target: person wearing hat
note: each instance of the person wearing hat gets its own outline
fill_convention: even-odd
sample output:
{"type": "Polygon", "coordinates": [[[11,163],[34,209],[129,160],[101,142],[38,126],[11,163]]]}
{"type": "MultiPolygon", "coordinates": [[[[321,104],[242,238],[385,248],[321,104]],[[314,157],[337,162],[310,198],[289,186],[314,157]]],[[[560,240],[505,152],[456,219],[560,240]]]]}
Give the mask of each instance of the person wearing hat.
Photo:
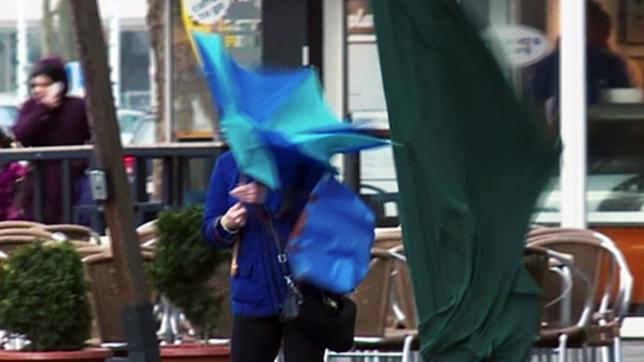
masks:
{"type": "MultiPolygon", "coordinates": [[[[78,97],[67,96],[68,82],[63,60],[58,57],[49,57],[39,60],[34,66],[29,77],[30,97],[20,108],[16,122],[12,129],[15,139],[25,147],[80,145],[90,141],[90,130],[84,101],[78,97]]],[[[46,160],[41,169],[41,173],[44,185],[43,196],[43,212],[41,221],[48,224],[59,223],[63,221],[62,178],[61,160],[46,160]]],[[[34,193],[33,180],[28,176],[23,206],[26,219],[34,219],[33,201],[34,193]]],[[[75,186],[82,177],[85,169],[85,162],[71,163],[71,185],[75,186]]],[[[77,190],[72,190],[72,195],[76,194],[77,190]]]]}

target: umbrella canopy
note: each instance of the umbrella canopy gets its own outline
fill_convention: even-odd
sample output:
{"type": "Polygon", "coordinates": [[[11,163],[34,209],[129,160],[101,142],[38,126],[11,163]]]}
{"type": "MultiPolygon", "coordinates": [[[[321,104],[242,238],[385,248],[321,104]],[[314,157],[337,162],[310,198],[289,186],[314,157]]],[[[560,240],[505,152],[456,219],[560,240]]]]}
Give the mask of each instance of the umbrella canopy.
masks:
{"type": "Polygon", "coordinates": [[[287,244],[288,259],[291,273],[296,280],[303,280],[327,290],[340,294],[350,293],[366,276],[370,260],[370,253],[374,238],[375,216],[359,198],[331,175],[327,174],[320,180],[311,193],[310,200],[300,218],[287,244]]]}
{"type": "Polygon", "coordinates": [[[403,234],[406,254],[410,265],[419,316],[419,333],[423,358],[436,361],[524,360],[538,330],[539,310],[539,291],[521,265],[524,236],[536,201],[556,161],[555,146],[545,138],[543,130],[520,104],[492,56],[455,0],[373,0],[376,29],[392,138],[401,147],[393,147],[400,193],[403,234]]]}
{"type": "Polygon", "coordinates": [[[349,152],[388,144],[388,142],[368,135],[366,131],[341,122],[333,115],[324,101],[317,74],[312,68],[305,68],[292,70],[266,69],[248,70],[241,67],[224,51],[221,38],[218,34],[194,32],[193,36],[207,82],[219,111],[221,129],[238,165],[242,171],[272,189],[279,188],[281,184],[280,177],[282,166],[289,163],[291,156],[302,157],[312,163],[317,163],[330,169],[329,160],[334,153],[349,152]]]}

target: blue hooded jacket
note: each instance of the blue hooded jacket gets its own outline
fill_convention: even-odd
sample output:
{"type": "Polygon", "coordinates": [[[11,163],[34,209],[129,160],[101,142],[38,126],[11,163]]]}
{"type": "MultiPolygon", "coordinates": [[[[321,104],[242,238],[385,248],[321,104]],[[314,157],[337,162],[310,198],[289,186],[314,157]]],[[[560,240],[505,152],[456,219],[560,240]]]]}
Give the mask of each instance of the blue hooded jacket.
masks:
{"type": "Polygon", "coordinates": [[[285,186],[280,191],[270,191],[263,205],[245,205],[247,209],[247,222],[238,234],[229,234],[218,225],[218,218],[224,215],[238,200],[228,193],[242,182],[253,181],[245,177],[240,178],[240,173],[231,153],[228,152],[219,157],[212,173],[205,204],[202,232],[207,243],[218,248],[228,248],[233,246],[234,242],[240,242],[237,257],[238,273],[230,278],[232,309],[234,315],[253,317],[262,317],[278,315],[286,293],[286,286],[281,268],[277,261],[277,247],[273,235],[270,231],[269,217],[273,225],[283,247],[299,215],[306,203],[309,193],[321,175],[321,170],[304,167],[289,167],[293,171],[286,178],[285,186]]]}

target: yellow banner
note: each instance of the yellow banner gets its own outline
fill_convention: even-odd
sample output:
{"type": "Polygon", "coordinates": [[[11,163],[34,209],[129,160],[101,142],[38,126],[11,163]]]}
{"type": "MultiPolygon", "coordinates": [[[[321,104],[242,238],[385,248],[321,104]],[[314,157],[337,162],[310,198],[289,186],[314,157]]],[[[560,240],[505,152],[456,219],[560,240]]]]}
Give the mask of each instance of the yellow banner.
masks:
{"type": "Polygon", "coordinates": [[[191,34],[195,31],[204,32],[218,32],[222,22],[220,21],[228,8],[230,0],[181,0],[181,15],[183,24],[195,55],[198,57],[193,39],[191,34]]]}

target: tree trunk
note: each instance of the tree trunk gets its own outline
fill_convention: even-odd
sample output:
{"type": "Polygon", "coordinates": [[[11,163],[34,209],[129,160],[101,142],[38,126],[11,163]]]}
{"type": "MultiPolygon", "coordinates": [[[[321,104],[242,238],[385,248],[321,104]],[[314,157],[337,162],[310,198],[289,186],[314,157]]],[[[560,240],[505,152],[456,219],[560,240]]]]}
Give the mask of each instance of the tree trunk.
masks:
{"type": "MultiPolygon", "coordinates": [[[[164,111],[165,107],[165,89],[164,84],[166,75],[165,62],[165,45],[164,41],[165,15],[165,11],[167,0],[148,0],[148,11],[146,19],[150,36],[150,44],[153,54],[153,69],[155,69],[153,76],[154,87],[153,112],[155,115],[156,125],[155,129],[156,135],[155,139],[161,142],[166,141],[165,124],[170,121],[165,119],[166,115],[164,111]]],[[[154,184],[152,200],[160,200],[161,196],[162,184],[163,166],[160,160],[153,160],[153,186],[154,184]]]]}
{"type": "Polygon", "coordinates": [[[164,111],[165,107],[165,90],[164,85],[166,73],[165,66],[165,55],[164,51],[165,45],[164,41],[165,13],[165,7],[168,0],[148,0],[148,11],[146,19],[150,36],[150,43],[154,57],[153,62],[155,71],[153,77],[155,93],[153,103],[156,106],[154,110],[156,122],[156,140],[165,141],[165,137],[164,126],[167,122],[164,111]]]}
{"type": "Polygon", "coordinates": [[[71,28],[70,5],[69,0],[59,0],[56,11],[59,20],[58,27],[61,45],[61,53],[66,61],[74,61],[79,59],[74,45],[74,35],[71,28]]]}
{"type": "Polygon", "coordinates": [[[42,25],[43,33],[41,45],[41,51],[43,56],[47,56],[51,54],[53,49],[53,12],[51,11],[51,7],[50,0],[43,0],[42,5],[43,16],[42,19],[42,25]]]}
{"type": "MultiPolygon", "coordinates": [[[[217,116],[209,93],[181,19],[181,1],[171,1],[172,7],[172,68],[172,74],[168,75],[165,66],[165,19],[167,0],[148,0],[148,10],[147,19],[154,58],[154,66],[156,70],[154,78],[156,93],[155,100],[156,107],[155,111],[157,122],[156,132],[158,140],[166,140],[165,126],[170,120],[165,119],[165,92],[164,83],[167,76],[172,76],[173,96],[173,108],[172,121],[174,127],[173,131],[216,130],[217,116]]],[[[161,183],[162,165],[158,161],[154,167],[154,198],[158,200],[161,190],[161,183]]],[[[216,132],[214,138],[219,139],[216,132]]]]}
{"type": "Polygon", "coordinates": [[[214,107],[205,82],[188,36],[181,20],[181,5],[180,1],[173,1],[173,8],[173,62],[174,70],[173,75],[174,79],[175,109],[175,126],[178,131],[209,130],[213,128],[215,117],[214,107]]]}

